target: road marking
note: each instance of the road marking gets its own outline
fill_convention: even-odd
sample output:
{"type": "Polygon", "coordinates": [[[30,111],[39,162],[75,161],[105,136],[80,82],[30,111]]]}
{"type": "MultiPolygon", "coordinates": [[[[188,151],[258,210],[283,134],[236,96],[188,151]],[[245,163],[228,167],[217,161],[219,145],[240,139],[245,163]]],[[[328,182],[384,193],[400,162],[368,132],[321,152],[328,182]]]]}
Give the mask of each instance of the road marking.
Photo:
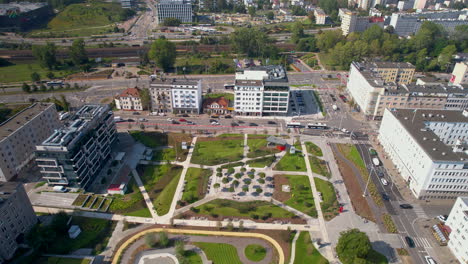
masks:
{"type": "Polygon", "coordinates": [[[419,219],[420,218],[428,218],[428,217],[422,207],[418,204],[414,204],[413,206],[413,210],[419,219]]]}
{"type": "Polygon", "coordinates": [[[414,239],[416,244],[417,245],[420,247],[427,248],[432,248],[431,244],[430,243],[427,238],[421,237],[417,237],[414,239]]]}

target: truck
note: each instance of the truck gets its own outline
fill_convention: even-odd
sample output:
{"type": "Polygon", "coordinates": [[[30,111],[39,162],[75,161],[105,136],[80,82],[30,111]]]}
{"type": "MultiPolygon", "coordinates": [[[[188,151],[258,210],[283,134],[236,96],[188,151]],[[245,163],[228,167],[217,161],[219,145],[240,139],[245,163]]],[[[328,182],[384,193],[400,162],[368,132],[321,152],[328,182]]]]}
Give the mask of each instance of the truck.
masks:
{"type": "Polygon", "coordinates": [[[372,161],[375,166],[379,166],[380,164],[380,160],[378,158],[374,157],[372,160],[372,161]]]}
{"type": "Polygon", "coordinates": [[[337,105],[333,104],[335,105],[332,105],[332,109],[335,111],[339,110],[338,109],[337,105]]]}

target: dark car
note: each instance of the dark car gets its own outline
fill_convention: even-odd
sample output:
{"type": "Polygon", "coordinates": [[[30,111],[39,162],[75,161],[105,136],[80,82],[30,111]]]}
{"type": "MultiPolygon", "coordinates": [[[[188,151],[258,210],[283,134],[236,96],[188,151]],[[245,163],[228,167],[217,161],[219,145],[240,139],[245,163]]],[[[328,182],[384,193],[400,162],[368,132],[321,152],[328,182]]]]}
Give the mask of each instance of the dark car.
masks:
{"type": "Polygon", "coordinates": [[[345,103],[347,102],[347,99],[344,95],[340,94],[339,96],[341,100],[345,103]]]}
{"type": "Polygon", "coordinates": [[[239,120],[238,123],[240,124],[244,124],[245,122],[241,120],[239,120]]]}
{"type": "Polygon", "coordinates": [[[229,119],[233,117],[230,115],[225,115],[224,118],[229,119]]]}
{"type": "Polygon", "coordinates": [[[386,193],[382,193],[382,199],[386,201],[389,201],[390,199],[390,198],[386,193]]]}
{"type": "Polygon", "coordinates": [[[405,209],[411,209],[414,207],[412,205],[408,204],[400,204],[400,208],[405,209]]]}
{"type": "Polygon", "coordinates": [[[181,124],[177,121],[173,120],[172,123],[173,124],[181,124]]]}
{"type": "Polygon", "coordinates": [[[214,122],[218,122],[218,120],[214,119],[210,119],[209,121],[210,123],[214,122]]]}
{"type": "Polygon", "coordinates": [[[127,119],[127,122],[135,122],[135,120],[131,119],[127,119]]]}
{"type": "Polygon", "coordinates": [[[231,126],[235,127],[233,126],[239,126],[239,124],[234,122],[232,122],[231,125],[231,126]]]}
{"type": "Polygon", "coordinates": [[[407,236],[406,235],[405,240],[406,242],[410,248],[414,248],[415,247],[415,243],[414,241],[411,237],[407,236]]]}
{"type": "Polygon", "coordinates": [[[134,112],[131,114],[136,115],[140,115],[140,113],[138,112],[134,112]]]}
{"type": "Polygon", "coordinates": [[[249,126],[259,126],[255,123],[249,123],[249,126]]]}
{"type": "Polygon", "coordinates": [[[277,123],[273,121],[272,121],[268,121],[268,124],[272,124],[273,125],[277,123]]]}

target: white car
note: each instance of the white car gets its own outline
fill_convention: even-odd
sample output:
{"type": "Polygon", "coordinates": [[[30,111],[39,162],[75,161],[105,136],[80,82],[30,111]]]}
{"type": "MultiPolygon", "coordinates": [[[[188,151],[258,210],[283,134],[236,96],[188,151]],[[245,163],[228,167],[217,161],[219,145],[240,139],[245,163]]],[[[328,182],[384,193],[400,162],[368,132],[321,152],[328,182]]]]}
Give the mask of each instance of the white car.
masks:
{"type": "Polygon", "coordinates": [[[211,122],[211,125],[220,125],[219,122],[211,122]]]}
{"type": "Polygon", "coordinates": [[[172,122],[174,120],[171,118],[167,118],[167,121],[172,122]]]}
{"type": "Polygon", "coordinates": [[[384,186],[387,186],[388,184],[389,183],[385,180],[387,179],[381,178],[381,181],[384,186]]]}
{"type": "Polygon", "coordinates": [[[445,223],[447,219],[446,218],[446,217],[442,215],[438,215],[440,216],[437,216],[437,219],[443,223],[445,223]]]}
{"type": "Polygon", "coordinates": [[[430,264],[437,264],[433,258],[429,256],[426,256],[424,257],[427,263],[430,264]]]}

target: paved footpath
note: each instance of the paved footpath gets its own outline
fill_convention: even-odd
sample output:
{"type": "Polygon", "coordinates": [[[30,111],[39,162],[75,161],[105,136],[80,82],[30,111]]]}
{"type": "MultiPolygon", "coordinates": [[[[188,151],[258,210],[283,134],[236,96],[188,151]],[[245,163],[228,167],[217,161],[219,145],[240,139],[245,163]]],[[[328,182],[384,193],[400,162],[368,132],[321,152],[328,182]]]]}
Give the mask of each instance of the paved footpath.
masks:
{"type": "Polygon", "coordinates": [[[300,233],[301,232],[296,232],[296,233],[291,245],[291,253],[290,260],[289,264],[293,264],[295,260],[296,246],[296,242],[299,237],[300,233]]]}

